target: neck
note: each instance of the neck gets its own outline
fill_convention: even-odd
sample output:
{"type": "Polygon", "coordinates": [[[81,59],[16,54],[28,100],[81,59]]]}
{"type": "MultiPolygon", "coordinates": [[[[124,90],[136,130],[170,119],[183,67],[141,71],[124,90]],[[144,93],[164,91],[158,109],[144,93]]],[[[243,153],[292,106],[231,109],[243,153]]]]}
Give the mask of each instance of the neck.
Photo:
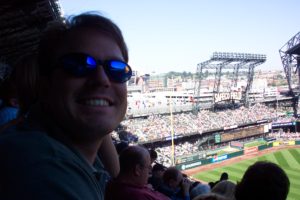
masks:
{"type": "Polygon", "coordinates": [[[89,164],[93,165],[97,156],[98,151],[100,146],[102,142],[103,141],[97,141],[99,142],[95,142],[92,144],[72,144],[72,146],[80,152],[87,160],[89,164]]]}
{"type": "Polygon", "coordinates": [[[119,175],[117,178],[118,181],[124,183],[132,185],[141,186],[145,186],[145,184],[140,183],[136,178],[136,177],[132,175],[120,174],[119,175]]]}

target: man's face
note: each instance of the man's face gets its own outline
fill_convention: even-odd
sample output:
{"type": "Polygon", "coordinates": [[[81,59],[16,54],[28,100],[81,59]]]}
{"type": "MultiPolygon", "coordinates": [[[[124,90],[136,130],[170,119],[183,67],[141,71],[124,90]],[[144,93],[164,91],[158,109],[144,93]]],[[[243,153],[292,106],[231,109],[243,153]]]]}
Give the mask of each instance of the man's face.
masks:
{"type": "MultiPolygon", "coordinates": [[[[79,140],[92,140],[99,139],[114,130],[124,117],[127,105],[127,93],[126,84],[113,82],[109,79],[102,66],[98,66],[96,70],[86,76],[78,77],[68,73],[63,68],[59,67],[53,71],[49,79],[45,79],[46,89],[43,93],[46,94],[43,101],[46,103],[45,109],[71,139],[79,140]]],[[[67,45],[62,45],[59,57],[71,53],[85,53],[99,60],[115,59],[124,61],[120,48],[114,40],[95,29],[87,28],[82,28],[76,30],[69,34],[67,45]]]]}
{"type": "Polygon", "coordinates": [[[148,181],[149,175],[149,174],[151,171],[152,170],[151,163],[150,155],[146,154],[147,156],[145,158],[145,163],[142,167],[141,165],[142,169],[142,172],[140,177],[141,181],[142,186],[143,185],[146,185],[148,181]]]}
{"type": "Polygon", "coordinates": [[[183,182],[183,177],[181,173],[179,173],[176,180],[172,181],[171,187],[175,189],[178,188],[182,187],[181,186],[182,180],[183,182]]]}

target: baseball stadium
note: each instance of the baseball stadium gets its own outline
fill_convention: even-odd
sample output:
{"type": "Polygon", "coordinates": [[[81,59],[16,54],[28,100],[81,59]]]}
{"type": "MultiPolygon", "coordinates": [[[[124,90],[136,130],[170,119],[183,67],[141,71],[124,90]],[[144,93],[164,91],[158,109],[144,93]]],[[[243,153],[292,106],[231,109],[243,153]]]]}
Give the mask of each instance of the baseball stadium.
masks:
{"type": "MultiPolygon", "coordinates": [[[[267,161],[277,164],[287,174],[290,184],[287,200],[300,200],[300,130],[299,109],[300,45],[300,32],[289,40],[279,51],[287,84],[283,90],[271,88],[268,93],[259,92],[252,86],[259,83],[256,74],[256,67],[266,62],[267,56],[259,53],[237,52],[213,52],[211,58],[198,64],[196,70],[188,84],[191,87],[183,89],[183,80],[179,80],[174,77],[152,77],[148,74],[140,77],[136,70],[127,84],[128,92],[128,105],[126,117],[111,135],[115,145],[124,143],[128,146],[133,145],[140,145],[157,153],[156,162],[167,168],[174,167],[194,182],[205,184],[213,183],[219,180],[221,174],[226,172],[229,180],[236,184],[241,181],[248,167],[259,161],[267,161]],[[165,87],[167,82],[171,83],[169,87],[165,87]]],[[[11,65],[13,65],[16,58],[37,46],[38,41],[45,23],[61,17],[61,12],[56,0],[39,1],[38,6],[26,7],[22,10],[23,3],[17,4],[20,8],[15,11],[13,7],[3,8],[13,20],[9,20],[5,15],[1,16],[2,36],[0,40],[0,56],[0,80],[5,80],[11,65]],[[39,13],[39,17],[24,17],[26,13],[39,13]],[[16,25],[20,25],[20,30],[14,29],[16,25]],[[7,49],[12,43],[15,48],[7,49]],[[23,23],[22,18],[28,22],[23,23]]]]}
{"type": "MultiPolygon", "coordinates": [[[[166,93],[153,92],[147,98],[140,96],[135,99],[129,97],[129,107],[127,119],[123,121],[115,137],[143,145],[150,149],[155,149],[158,154],[158,162],[167,167],[174,166],[194,180],[206,183],[213,182],[219,179],[220,175],[224,172],[229,173],[229,180],[236,183],[240,182],[248,167],[258,161],[267,161],[278,164],[288,175],[290,182],[289,200],[300,198],[299,186],[300,140],[298,113],[298,88],[294,88],[290,85],[288,95],[284,95],[279,98],[256,100],[251,93],[251,86],[254,81],[254,68],[265,61],[265,56],[260,54],[226,53],[215,52],[210,60],[200,63],[197,68],[198,79],[195,84],[194,95],[184,94],[178,92],[166,93]],[[203,69],[215,69],[216,65],[221,66],[219,70],[225,69],[235,71],[237,66],[249,71],[246,77],[247,85],[241,92],[225,91],[220,76],[224,73],[216,72],[213,92],[210,97],[206,92],[204,96],[202,88],[206,83],[202,73],[203,69]],[[214,64],[221,60],[223,64],[214,64]],[[163,107],[164,101],[168,106],[163,107]],[[144,111],[140,108],[147,107],[144,111]]],[[[292,43],[288,42],[280,51],[282,60],[287,77],[291,78],[290,70],[297,65],[286,64],[287,57],[292,57],[299,52],[295,49],[296,44],[286,47],[292,43]]],[[[240,74],[236,72],[230,84],[236,85],[239,79],[240,74]]],[[[298,34],[290,40],[298,38],[298,34]]],[[[287,81],[291,85],[291,79],[287,81]]]]}

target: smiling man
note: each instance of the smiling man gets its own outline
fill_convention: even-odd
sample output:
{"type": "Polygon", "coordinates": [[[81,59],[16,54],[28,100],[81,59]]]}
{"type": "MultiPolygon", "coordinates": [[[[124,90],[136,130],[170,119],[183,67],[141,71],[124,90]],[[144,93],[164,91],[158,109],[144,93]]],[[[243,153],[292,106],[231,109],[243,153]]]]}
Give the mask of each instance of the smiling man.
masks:
{"type": "Polygon", "coordinates": [[[130,79],[132,72],[128,64],[128,55],[127,48],[120,30],[112,21],[99,15],[88,13],[73,17],[65,22],[55,23],[47,30],[40,43],[37,62],[39,78],[37,96],[37,100],[32,106],[24,122],[15,133],[3,135],[0,139],[0,156],[2,160],[0,171],[0,199],[104,199],[104,190],[109,177],[97,155],[98,150],[107,143],[111,142],[110,134],[119,124],[124,117],[127,105],[127,96],[126,81],[130,79]]]}

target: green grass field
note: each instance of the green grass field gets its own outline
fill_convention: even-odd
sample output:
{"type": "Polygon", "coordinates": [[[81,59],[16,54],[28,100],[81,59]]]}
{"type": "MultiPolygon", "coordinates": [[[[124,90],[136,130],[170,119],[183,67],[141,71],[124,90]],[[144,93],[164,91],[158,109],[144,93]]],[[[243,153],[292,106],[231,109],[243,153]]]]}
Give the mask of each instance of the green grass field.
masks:
{"type": "Polygon", "coordinates": [[[207,182],[214,181],[218,180],[222,172],[227,172],[229,175],[229,179],[234,182],[240,181],[245,171],[250,165],[259,160],[261,161],[265,160],[276,163],[282,167],[288,175],[290,182],[290,189],[289,194],[287,200],[300,200],[300,148],[296,149],[286,149],[271,153],[266,154],[262,156],[251,159],[246,160],[226,166],[214,169],[210,171],[207,171],[192,175],[193,177],[207,182]]]}

